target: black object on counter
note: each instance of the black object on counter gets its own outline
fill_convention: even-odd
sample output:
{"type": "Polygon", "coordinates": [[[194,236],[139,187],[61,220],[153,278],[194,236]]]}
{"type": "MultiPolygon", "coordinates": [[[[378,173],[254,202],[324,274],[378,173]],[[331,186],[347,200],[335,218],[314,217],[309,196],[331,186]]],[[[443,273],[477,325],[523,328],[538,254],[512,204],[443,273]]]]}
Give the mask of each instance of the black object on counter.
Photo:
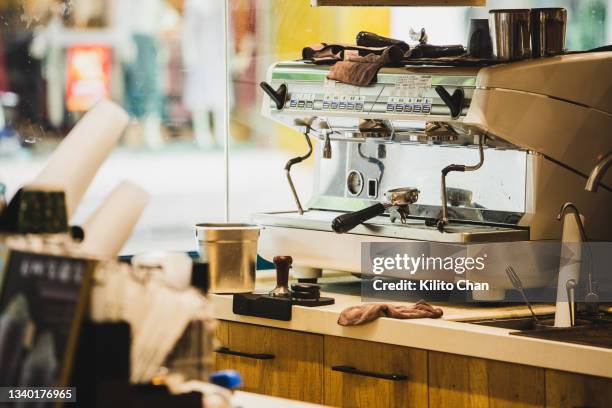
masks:
{"type": "Polygon", "coordinates": [[[284,321],[290,321],[292,317],[292,306],[297,305],[311,307],[329,305],[335,302],[334,298],[320,297],[320,289],[319,285],[302,283],[292,284],[290,291],[288,282],[290,269],[293,261],[292,257],[288,256],[276,256],[273,260],[276,268],[277,285],[269,294],[235,294],[233,297],[233,313],[241,315],[266,318],[284,321]]]}
{"type": "Polygon", "coordinates": [[[292,306],[295,305],[311,307],[322,306],[334,304],[335,299],[327,297],[320,297],[312,299],[289,297],[273,297],[266,294],[235,294],[233,297],[233,313],[241,315],[265,318],[284,321],[290,321],[292,317],[292,306]]]}

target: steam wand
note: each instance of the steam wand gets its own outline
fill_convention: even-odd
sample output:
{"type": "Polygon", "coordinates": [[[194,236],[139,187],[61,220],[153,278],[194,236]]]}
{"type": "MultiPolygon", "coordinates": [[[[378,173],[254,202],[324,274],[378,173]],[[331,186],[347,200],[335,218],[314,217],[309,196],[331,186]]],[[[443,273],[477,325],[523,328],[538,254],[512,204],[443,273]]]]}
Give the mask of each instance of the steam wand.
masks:
{"type": "Polygon", "coordinates": [[[471,166],[451,164],[442,170],[441,186],[442,206],[442,213],[436,224],[439,231],[444,233],[444,227],[449,224],[448,211],[448,203],[446,187],[446,177],[448,173],[455,171],[465,172],[468,171],[476,171],[481,168],[484,162],[484,146],[485,136],[481,135],[479,136],[479,160],[478,164],[471,166]]]}
{"type": "Polygon", "coordinates": [[[288,161],[285,167],[286,176],[294,199],[298,208],[299,215],[303,215],[304,211],[302,206],[291,176],[290,172],[293,165],[300,163],[310,157],[313,151],[312,144],[310,140],[309,133],[312,130],[311,123],[303,121],[296,121],[296,124],[299,125],[305,126],[305,130],[304,134],[309,150],[305,155],[293,158],[288,161]]]}

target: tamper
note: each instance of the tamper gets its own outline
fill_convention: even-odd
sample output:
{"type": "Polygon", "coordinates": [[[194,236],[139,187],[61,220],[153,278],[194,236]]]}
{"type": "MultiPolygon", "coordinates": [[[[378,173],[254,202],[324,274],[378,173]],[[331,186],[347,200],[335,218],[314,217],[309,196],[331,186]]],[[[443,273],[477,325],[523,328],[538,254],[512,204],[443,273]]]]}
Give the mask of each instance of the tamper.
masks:
{"type": "Polygon", "coordinates": [[[269,293],[270,296],[275,297],[291,297],[291,292],[288,286],[289,270],[292,264],[292,257],[288,256],[277,256],[272,259],[276,269],[277,284],[275,288],[269,293]]]}

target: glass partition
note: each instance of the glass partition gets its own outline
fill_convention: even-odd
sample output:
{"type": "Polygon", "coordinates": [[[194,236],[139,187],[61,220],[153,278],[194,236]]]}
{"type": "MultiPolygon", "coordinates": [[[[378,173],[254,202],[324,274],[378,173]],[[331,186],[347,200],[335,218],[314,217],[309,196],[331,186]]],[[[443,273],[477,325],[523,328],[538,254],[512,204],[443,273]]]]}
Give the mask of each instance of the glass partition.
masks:
{"type": "MultiPolygon", "coordinates": [[[[223,48],[225,0],[0,0],[0,182],[6,184],[8,198],[38,173],[49,156],[87,109],[104,97],[119,102],[132,119],[116,150],[101,168],[72,222],[79,225],[101,202],[104,197],[123,179],[134,181],[151,193],[151,201],[124,252],[131,253],[154,249],[195,249],[192,227],[196,222],[216,222],[224,220],[224,109],[229,111],[231,221],[249,221],[253,213],[296,209],[283,169],[288,159],[305,153],[308,147],[301,133],[267,119],[261,113],[263,94],[259,86],[273,62],[299,59],[304,46],[322,42],[354,43],[356,33],[365,30],[407,41],[411,32],[426,28],[431,44],[465,44],[470,18],[486,16],[486,8],[310,8],[310,0],[229,0],[228,50],[223,48]],[[229,103],[225,105],[225,50],[229,55],[229,103]]],[[[565,6],[569,13],[568,48],[583,51],[612,42],[612,0],[507,1],[489,0],[489,8],[510,7],[565,6]]],[[[310,159],[293,167],[294,183],[302,201],[307,204],[313,189],[314,160],[310,159]]]]}

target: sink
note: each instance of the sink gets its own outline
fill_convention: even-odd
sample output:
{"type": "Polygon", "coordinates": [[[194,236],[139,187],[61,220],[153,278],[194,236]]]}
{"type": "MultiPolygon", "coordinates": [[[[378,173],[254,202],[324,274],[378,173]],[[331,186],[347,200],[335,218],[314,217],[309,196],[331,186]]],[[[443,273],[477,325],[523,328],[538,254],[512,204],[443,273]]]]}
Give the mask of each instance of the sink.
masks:
{"type": "Polygon", "coordinates": [[[539,324],[535,324],[534,320],[530,317],[499,319],[472,321],[468,323],[486,326],[502,328],[512,330],[511,335],[544,339],[548,340],[593,346],[612,349],[612,316],[608,314],[595,317],[580,316],[577,320],[577,325],[573,327],[561,328],[553,327],[554,321],[554,315],[538,316],[539,324]]]}
{"type": "MultiPolygon", "coordinates": [[[[529,317],[522,317],[518,318],[491,319],[485,320],[473,321],[467,322],[473,324],[501,328],[520,331],[536,330],[537,328],[533,318],[529,317]]],[[[554,323],[554,315],[545,315],[543,316],[538,316],[540,323],[546,326],[552,326],[554,323]]]]}
{"type": "Polygon", "coordinates": [[[554,328],[539,330],[510,332],[513,335],[537,338],[554,341],[564,342],[612,349],[612,323],[603,323],[601,324],[593,324],[585,326],[580,326],[564,328],[554,328]]]}
{"type": "MultiPolygon", "coordinates": [[[[468,323],[486,326],[502,328],[511,330],[522,331],[544,330],[557,329],[553,327],[554,323],[554,315],[543,315],[538,317],[538,324],[536,324],[532,317],[509,318],[501,319],[494,319],[474,321],[468,323]]],[[[576,326],[587,326],[595,323],[593,320],[582,319],[580,317],[576,322],[576,326]]]]}

